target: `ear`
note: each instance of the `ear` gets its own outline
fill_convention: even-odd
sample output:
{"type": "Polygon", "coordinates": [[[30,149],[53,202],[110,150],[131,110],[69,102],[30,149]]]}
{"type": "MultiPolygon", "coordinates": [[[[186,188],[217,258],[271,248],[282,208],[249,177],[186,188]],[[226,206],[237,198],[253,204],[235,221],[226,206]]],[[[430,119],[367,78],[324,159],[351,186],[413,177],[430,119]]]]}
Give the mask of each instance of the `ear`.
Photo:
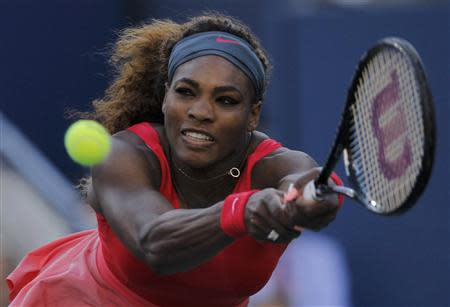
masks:
{"type": "Polygon", "coordinates": [[[259,123],[260,116],[262,104],[261,100],[256,103],[251,105],[250,116],[247,128],[248,131],[254,131],[258,127],[259,123]]]}
{"type": "Polygon", "coordinates": [[[168,82],[165,82],[165,93],[166,95],[168,91],[170,86],[169,86],[168,82]]]}

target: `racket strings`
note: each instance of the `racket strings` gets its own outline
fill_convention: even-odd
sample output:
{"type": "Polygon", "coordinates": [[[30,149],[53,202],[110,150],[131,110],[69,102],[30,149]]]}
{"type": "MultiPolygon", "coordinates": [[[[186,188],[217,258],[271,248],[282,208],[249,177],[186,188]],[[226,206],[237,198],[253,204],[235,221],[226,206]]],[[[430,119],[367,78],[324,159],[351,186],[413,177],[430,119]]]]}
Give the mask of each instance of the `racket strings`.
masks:
{"type": "Polygon", "coordinates": [[[361,74],[354,97],[355,101],[351,109],[353,119],[350,127],[350,138],[349,155],[352,161],[354,176],[360,189],[367,197],[367,201],[372,200],[372,210],[382,213],[394,211],[403,204],[413,188],[421,167],[425,135],[423,125],[419,86],[409,58],[394,49],[388,49],[380,52],[369,61],[361,74]]]}

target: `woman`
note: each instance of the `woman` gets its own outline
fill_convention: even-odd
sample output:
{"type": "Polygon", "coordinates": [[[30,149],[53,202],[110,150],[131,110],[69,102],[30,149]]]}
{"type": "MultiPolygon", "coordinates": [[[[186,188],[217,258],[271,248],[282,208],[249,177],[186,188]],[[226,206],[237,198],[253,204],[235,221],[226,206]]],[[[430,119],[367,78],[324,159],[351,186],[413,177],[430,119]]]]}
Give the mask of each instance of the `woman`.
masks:
{"type": "Polygon", "coordinates": [[[117,76],[103,99],[94,102],[95,112],[88,117],[100,120],[114,134],[112,151],[107,160],[92,168],[92,182],[89,186],[87,200],[97,213],[98,229],[78,233],[49,244],[29,254],[8,278],[12,306],[46,305],[53,306],[245,306],[250,295],[256,292],[266,283],[288,243],[299,236],[303,227],[319,231],[334,219],[339,206],[336,195],[329,195],[321,202],[307,201],[294,193],[317,176],[319,171],[314,161],[304,153],[287,149],[256,130],[270,70],[268,58],[256,39],[244,25],[232,18],[218,15],[194,17],[182,25],[168,21],[154,21],[149,25],[123,31],[111,58],[117,69],[117,76]],[[290,185],[296,188],[288,191],[290,185]]]}

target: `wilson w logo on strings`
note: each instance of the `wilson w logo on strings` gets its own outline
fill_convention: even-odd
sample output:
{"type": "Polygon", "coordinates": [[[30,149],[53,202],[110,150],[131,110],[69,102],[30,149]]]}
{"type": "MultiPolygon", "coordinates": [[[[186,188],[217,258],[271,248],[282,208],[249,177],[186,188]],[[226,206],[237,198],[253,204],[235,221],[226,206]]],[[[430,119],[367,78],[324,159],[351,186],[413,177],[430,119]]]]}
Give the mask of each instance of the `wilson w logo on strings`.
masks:
{"type": "Polygon", "coordinates": [[[401,92],[398,77],[397,70],[393,70],[390,75],[391,79],[389,83],[378,93],[374,100],[372,112],[372,125],[375,136],[379,146],[378,156],[380,169],[386,178],[390,180],[397,178],[403,175],[410,164],[412,160],[412,155],[410,141],[408,138],[405,116],[401,104],[401,92]]]}

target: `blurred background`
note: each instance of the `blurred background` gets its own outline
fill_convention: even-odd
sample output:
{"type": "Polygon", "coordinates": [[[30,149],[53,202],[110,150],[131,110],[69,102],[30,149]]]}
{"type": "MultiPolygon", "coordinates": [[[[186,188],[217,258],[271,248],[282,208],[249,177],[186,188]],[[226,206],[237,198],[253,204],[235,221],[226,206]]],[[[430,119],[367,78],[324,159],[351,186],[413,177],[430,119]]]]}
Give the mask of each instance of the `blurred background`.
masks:
{"type": "MultiPolygon", "coordinates": [[[[73,186],[89,171],[73,163],[66,154],[63,145],[63,135],[71,121],[63,115],[67,109],[89,110],[91,100],[101,96],[111,78],[105,54],[120,29],[154,18],[169,18],[180,21],[206,10],[214,10],[237,17],[247,23],[259,37],[271,56],[274,66],[272,81],[264,107],[261,129],[287,146],[307,152],[321,164],[325,161],[334,135],[353,71],[362,53],[376,41],[387,36],[400,36],[410,41],[421,54],[435,100],[438,134],[435,164],[428,188],[413,209],[400,217],[379,217],[347,200],[336,221],[320,234],[308,233],[289,248],[269,286],[251,300],[254,305],[277,306],[450,306],[450,182],[450,129],[448,120],[450,113],[450,1],[444,0],[143,0],[0,0],[0,54],[1,62],[0,85],[0,145],[1,150],[0,209],[0,263],[2,280],[29,250],[64,234],[95,226],[91,213],[81,201],[73,186]]],[[[2,281],[1,304],[7,306],[7,292],[2,281]]],[[[345,175],[341,167],[337,173],[345,175]]]]}

